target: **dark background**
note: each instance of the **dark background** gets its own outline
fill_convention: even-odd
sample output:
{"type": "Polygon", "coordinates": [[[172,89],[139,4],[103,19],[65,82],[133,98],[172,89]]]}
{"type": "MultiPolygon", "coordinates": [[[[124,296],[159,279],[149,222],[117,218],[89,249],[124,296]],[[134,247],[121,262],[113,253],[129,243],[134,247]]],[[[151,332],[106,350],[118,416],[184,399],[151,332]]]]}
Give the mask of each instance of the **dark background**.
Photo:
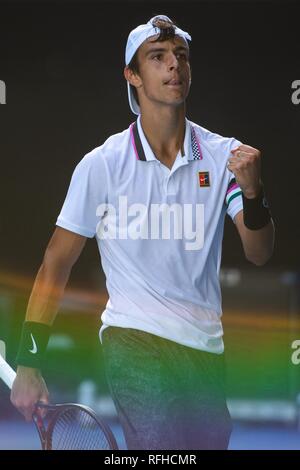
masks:
{"type": "MultiPolygon", "coordinates": [[[[83,156],[111,135],[128,127],[135,118],[128,107],[126,85],[123,75],[125,45],[129,31],[157,14],[166,14],[192,35],[191,51],[192,85],[187,108],[187,117],[210,130],[226,136],[233,136],[263,152],[263,178],[276,226],[276,251],[267,269],[299,270],[299,184],[300,154],[299,149],[300,107],[291,102],[291,83],[300,77],[300,6],[294,3],[202,2],[64,2],[24,2],[0,2],[0,79],[7,83],[7,104],[0,106],[0,271],[34,275],[42,259],[43,252],[54,229],[56,219],[62,205],[74,167],[83,156]]],[[[90,240],[73,272],[73,282],[91,286],[99,264],[96,243],[90,240]]],[[[249,267],[242,253],[240,241],[230,220],[226,224],[222,266],[249,267]]]]}

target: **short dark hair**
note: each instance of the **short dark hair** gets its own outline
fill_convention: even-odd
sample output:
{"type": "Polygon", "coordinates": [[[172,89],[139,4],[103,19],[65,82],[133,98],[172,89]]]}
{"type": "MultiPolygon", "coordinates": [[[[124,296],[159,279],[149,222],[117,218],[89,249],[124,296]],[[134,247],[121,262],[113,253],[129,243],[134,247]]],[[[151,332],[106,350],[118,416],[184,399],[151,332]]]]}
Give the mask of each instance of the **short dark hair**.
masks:
{"type": "MultiPolygon", "coordinates": [[[[175,33],[176,23],[172,20],[169,21],[161,18],[156,18],[152,23],[154,27],[159,28],[159,36],[155,39],[150,42],[162,42],[171,39],[175,38],[175,33]]],[[[139,65],[137,55],[137,50],[127,67],[134,71],[132,72],[139,73],[139,65]]],[[[138,95],[136,87],[130,85],[132,89],[133,95],[136,101],[139,105],[138,95]]]]}

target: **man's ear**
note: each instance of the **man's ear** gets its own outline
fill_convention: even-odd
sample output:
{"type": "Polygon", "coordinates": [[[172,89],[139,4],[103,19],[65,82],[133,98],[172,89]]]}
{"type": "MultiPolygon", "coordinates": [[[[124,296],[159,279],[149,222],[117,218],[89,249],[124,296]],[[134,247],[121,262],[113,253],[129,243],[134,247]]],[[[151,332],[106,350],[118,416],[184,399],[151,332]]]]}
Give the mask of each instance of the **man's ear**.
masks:
{"type": "Polygon", "coordinates": [[[127,81],[132,85],[137,88],[139,88],[142,84],[140,76],[135,72],[127,66],[125,66],[124,71],[124,76],[127,81]]]}

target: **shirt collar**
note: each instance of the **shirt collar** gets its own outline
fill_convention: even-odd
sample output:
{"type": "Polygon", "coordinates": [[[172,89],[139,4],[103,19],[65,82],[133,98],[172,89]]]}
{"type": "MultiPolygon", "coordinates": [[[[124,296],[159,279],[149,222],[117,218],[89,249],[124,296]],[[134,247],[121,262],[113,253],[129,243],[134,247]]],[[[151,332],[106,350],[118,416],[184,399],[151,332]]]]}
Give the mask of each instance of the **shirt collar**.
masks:
{"type": "MultiPolygon", "coordinates": [[[[147,162],[152,161],[158,161],[154,154],[150,146],[144,133],[142,128],[140,115],[135,123],[131,124],[130,129],[131,140],[135,153],[137,159],[143,161],[147,162]]],[[[180,156],[187,161],[194,160],[202,160],[202,154],[200,144],[195,132],[195,130],[188,119],[185,119],[185,134],[183,146],[183,155],[180,156]]]]}
{"type": "Polygon", "coordinates": [[[150,146],[142,128],[140,114],[137,119],[137,128],[138,132],[141,142],[146,160],[147,161],[153,161],[157,160],[150,146]]]}

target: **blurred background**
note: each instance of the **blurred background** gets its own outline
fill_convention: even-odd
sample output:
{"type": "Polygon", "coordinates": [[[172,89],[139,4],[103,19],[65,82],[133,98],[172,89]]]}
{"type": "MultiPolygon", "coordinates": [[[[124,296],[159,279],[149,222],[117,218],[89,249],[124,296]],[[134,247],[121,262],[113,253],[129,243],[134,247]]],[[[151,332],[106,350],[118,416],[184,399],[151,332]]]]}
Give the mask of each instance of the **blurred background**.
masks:
{"type": "MultiPolygon", "coordinates": [[[[245,261],[235,228],[230,220],[226,221],[221,276],[229,406],[234,422],[231,449],[300,449],[300,365],[292,361],[293,343],[300,339],[299,194],[300,157],[299,153],[300,105],[293,99],[293,82],[300,79],[299,4],[286,2],[147,2],[31,2],[0,2],[0,79],[6,84],[6,105],[0,105],[0,339],[6,342],[7,360],[13,367],[22,324],[30,292],[46,246],[52,234],[75,166],[84,155],[111,135],[124,129],[135,119],[128,106],[126,83],[123,77],[125,43],[130,30],[157,14],[167,14],[192,35],[191,51],[192,85],[187,105],[187,117],[215,133],[234,137],[261,150],[263,154],[263,179],[276,226],[276,246],[273,258],[265,267],[258,268],[245,261]]],[[[123,449],[125,444],[107,388],[98,333],[101,323],[100,316],[108,299],[95,240],[89,240],[83,253],[74,268],[53,331],[43,372],[54,402],[77,401],[90,405],[110,423],[123,449]]],[[[38,448],[39,444],[33,426],[25,423],[9,403],[9,392],[0,382],[0,449],[38,448]]]]}

